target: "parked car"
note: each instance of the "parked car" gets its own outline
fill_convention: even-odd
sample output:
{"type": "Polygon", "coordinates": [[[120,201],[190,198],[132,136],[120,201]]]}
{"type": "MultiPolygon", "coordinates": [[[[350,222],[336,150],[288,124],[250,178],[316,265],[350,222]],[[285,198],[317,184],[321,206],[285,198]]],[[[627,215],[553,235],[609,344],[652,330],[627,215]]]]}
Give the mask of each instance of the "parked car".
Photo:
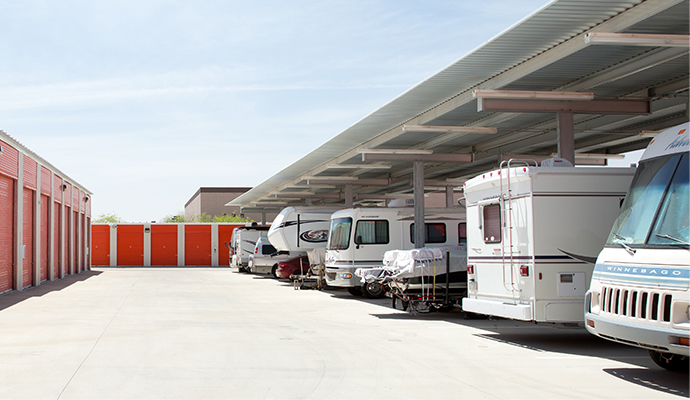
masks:
{"type": "Polygon", "coordinates": [[[296,255],[289,252],[278,252],[272,244],[268,241],[267,237],[259,237],[257,241],[253,254],[249,256],[248,268],[251,273],[266,274],[270,274],[277,278],[278,263],[282,261],[287,261],[293,259],[296,255]]]}
{"type": "Polygon", "coordinates": [[[295,274],[306,273],[310,266],[308,256],[304,255],[304,256],[295,257],[289,260],[278,262],[278,268],[276,274],[278,278],[290,278],[291,275],[295,274]]]}

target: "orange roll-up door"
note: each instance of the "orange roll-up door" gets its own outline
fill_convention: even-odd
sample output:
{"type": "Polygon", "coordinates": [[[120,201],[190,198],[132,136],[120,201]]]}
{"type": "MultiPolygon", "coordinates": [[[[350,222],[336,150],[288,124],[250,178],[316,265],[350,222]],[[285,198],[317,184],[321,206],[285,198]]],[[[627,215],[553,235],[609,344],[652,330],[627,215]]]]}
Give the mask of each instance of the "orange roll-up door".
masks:
{"type": "Polygon", "coordinates": [[[144,225],[118,225],[117,230],[117,266],[144,266],[144,225]]]}
{"type": "Polygon", "coordinates": [[[226,242],[229,246],[232,238],[232,233],[233,229],[239,226],[244,226],[244,224],[239,224],[235,225],[218,225],[218,248],[219,253],[218,266],[229,266],[230,262],[229,249],[225,246],[226,242]]]}
{"type": "Polygon", "coordinates": [[[40,233],[41,240],[40,243],[40,281],[44,281],[48,279],[49,252],[50,246],[49,227],[50,223],[49,218],[49,210],[50,202],[49,197],[45,195],[41,195],[40,210],[41,208],[40,233]]]}
{"type": "Polygon", "coordinates": [[[92,230],[92,259],[93,265],[100,266],[110,266],[110,225],[93,225],[92,230]]]}
{"type": "Polygon", "coordinates": [[[24,254],[22,274],[22,288],[31,286],[33,282],[34,248],[34,191],[24,187],[23,192],[23,239],[22,243],[24,247],[24,254]]]}
{"type": "Polygon", "coordinates": [[[212,263],[212,257],[211,252],[212,248],[211,235],[211,225],[205,224],[189,224],[185,226],[185,265],[192,266],[210,266],[212,263]]]}
{"type": "Polygon", "coordinates": [[[0,293],[13,289],[14,240],[14,180],[1,174],[0,177],[0,293]]]}
{"type": "Polygon", "coordinates": [[[178,225],[151,225],[151,265],[156,266],[178,266],[178,242],[177,238],[178,234],[178,225]]]}

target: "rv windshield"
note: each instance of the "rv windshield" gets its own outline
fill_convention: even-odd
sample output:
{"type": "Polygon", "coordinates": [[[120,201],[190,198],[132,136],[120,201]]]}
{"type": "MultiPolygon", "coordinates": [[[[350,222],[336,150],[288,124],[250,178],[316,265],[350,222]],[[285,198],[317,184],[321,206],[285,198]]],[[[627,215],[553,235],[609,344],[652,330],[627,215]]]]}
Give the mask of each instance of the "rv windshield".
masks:
{"type": "Polygon", "coordinates": [[[329,241],[327,249],[332,250],[343,250],[349,247],[350,238],[352,223],[352,218],[341,218],[333,219],[331,222],[329,237],[329,241]]]}
{"type": "Polygon", "coordinates": [[[621,245],[637,247],[646,245],[661,246],[687,246],[690,239],[688,169],[688,153],[666,156],[642,162],[639,166],[608,239],[606,245],[621,245]]]}

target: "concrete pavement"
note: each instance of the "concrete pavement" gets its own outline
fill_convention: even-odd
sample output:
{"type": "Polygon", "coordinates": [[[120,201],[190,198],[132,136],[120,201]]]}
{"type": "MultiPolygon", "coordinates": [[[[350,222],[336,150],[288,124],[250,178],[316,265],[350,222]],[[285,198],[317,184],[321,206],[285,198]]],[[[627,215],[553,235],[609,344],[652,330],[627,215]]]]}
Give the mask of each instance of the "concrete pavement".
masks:
{"type": "Polygon", "coordinates": [[[228,268],[101,268],[18,293],[10,293],[0,297],[0,399],[452,399],[592,399],[675,399],[688,397],[688,375],[666,372],[653,364],[644,350],[613,344],[588,334],[583,328],[531,324],[513,321],[465,319],[461,312],[412,315],[390,308],[390,300],[354,298],[345,291],[293,290],[291,283],[240,273],[228,268]]]}

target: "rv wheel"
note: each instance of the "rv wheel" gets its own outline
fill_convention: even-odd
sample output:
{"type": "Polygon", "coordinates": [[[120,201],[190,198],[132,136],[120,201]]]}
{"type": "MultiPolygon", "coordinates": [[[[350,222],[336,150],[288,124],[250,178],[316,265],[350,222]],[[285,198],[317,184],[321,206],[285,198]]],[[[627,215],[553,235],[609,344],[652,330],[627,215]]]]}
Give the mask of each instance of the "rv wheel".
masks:
{"type": "Polygon", "coordinates": [[[650,356],[655,363],[661,367],[667,370],[677,372],[688,372],[689,368],[688,357],[677,354],[669,353],[664,353],[656,351],[650,350],[649,352],[650,356]]]}
{"type": "Polygon", "coordinates": [[[279,278],[277,274],[278,265],[276,264],[272,267],[271,274],[275,279],[277,279],[279,278]]]}
{"type": "Polygon", "coordinates": [[[381,298],[385,296],[385,292],[383,287],[380,283],[370,282],[362,286],[362,291],[365,297],[373,299],[381,298]]]}

